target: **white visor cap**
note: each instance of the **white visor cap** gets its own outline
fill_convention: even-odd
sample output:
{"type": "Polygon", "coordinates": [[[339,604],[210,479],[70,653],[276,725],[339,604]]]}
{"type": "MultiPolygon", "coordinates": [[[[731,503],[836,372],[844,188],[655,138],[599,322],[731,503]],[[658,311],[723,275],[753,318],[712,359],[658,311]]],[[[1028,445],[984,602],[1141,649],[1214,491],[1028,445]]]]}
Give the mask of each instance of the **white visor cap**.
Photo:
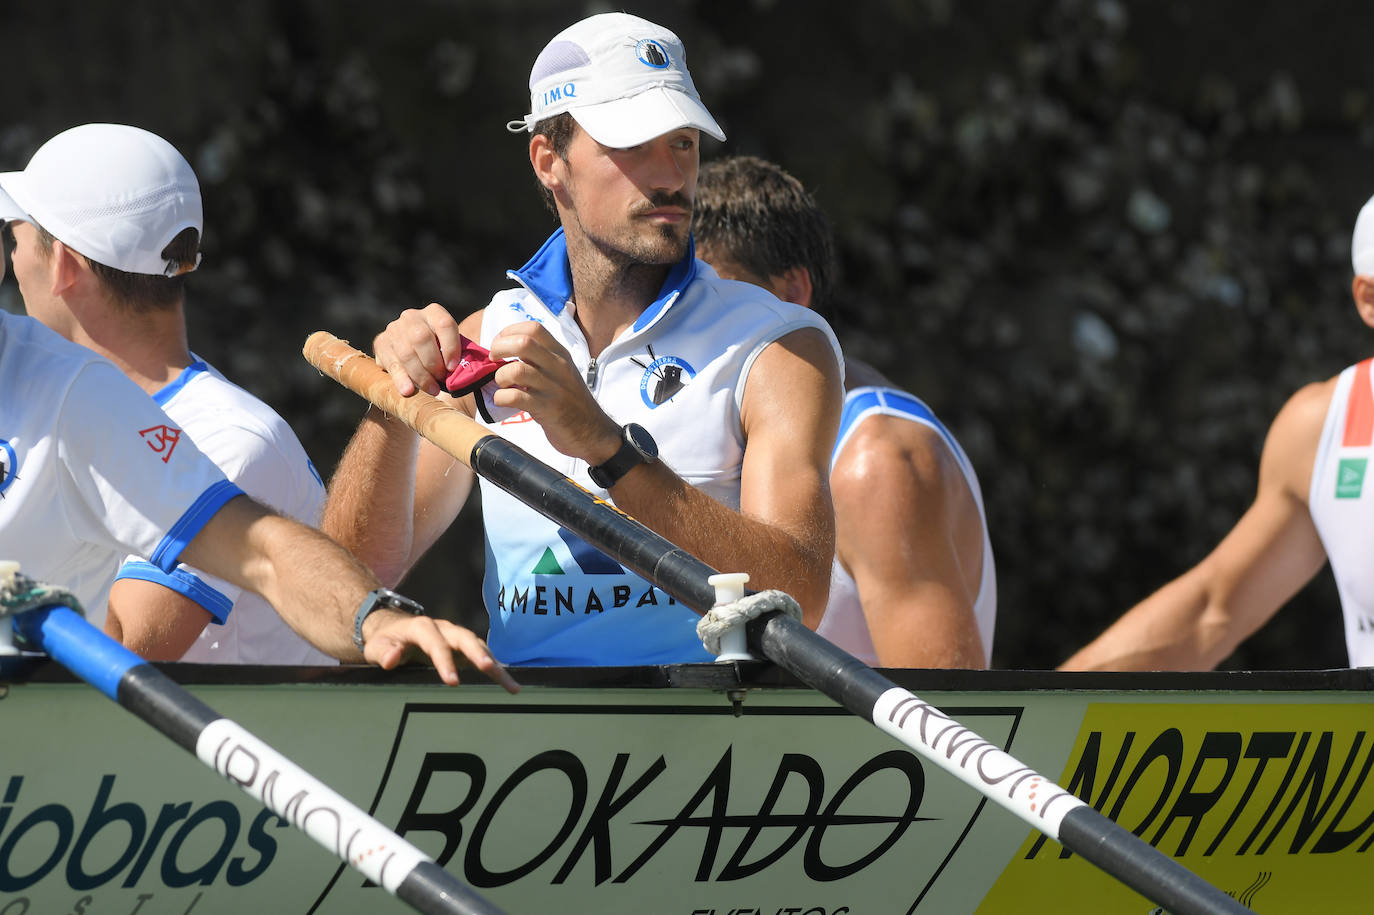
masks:
{"type": "Polygon", "coordinates": [[[538,56],[530,74],[531,113],[507,125],[511,131],[532,131],[539,121],[567,111],[596,142],[612,148],[628,148],[683,127],[697,128],[723,142],[725,134],[702,103],[686,65],[684,46],[673,32],[641,18],[622,13],[604,13],[584,19],[555,36],[538,56]]]}
{"type": "Polygon", "coordinates": [[[1352,238],[1352,264],[1355,275],[1374,276],[1374,196],[1364,204],[1358,215],[1352,238]]]}
{"type": "Polygon", "coordinates": [[[69,248],[98,263],[127,273],[173,276],[192,271],[200,264],[165,260],[161,251],[187,227],[203,235],[203,209],[198,182],[189,164],[171,144],[156,135],[136,127],[114,124],[85,124],[60,133],[41,146],[23,171],[0,173],[0,187],[22,213],[19,217],[36,223],[69,248]]]}

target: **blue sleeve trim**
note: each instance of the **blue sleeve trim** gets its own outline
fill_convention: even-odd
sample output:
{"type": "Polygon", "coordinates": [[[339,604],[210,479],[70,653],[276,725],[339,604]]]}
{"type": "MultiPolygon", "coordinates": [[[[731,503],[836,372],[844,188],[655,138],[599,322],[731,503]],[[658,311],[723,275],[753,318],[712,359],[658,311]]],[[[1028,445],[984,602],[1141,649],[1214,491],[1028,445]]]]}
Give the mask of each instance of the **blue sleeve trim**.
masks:
{"type": "Polygon", "coordinates": [[[167,533],[149,558],[152,564],[168,573],[176,566],[185,547],[225,503],[243,492],[238,486],[227,480],[222,480],[204,491],[167,533]]]}
{"type": "Polygon", "coordinates": [[[169,574],[148,562],[132,561],[124,563],[116,578],[146,581],[160,585],[193,601],[207,611],[217,624],[224,624],[233,606],[229,597],[207,583],[184,566],[179,566],[169,574]]]}

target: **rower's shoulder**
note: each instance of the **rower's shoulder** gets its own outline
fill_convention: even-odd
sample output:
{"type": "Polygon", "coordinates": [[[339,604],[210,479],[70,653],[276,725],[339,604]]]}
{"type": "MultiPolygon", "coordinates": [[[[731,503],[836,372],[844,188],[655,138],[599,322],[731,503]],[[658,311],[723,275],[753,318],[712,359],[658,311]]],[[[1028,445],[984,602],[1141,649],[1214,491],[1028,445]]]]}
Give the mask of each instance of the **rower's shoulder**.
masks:
{"type": "Polygon", "coordinates": [[[1314,444],[1320,435],[1340,376],[1336,375],[1324,380],[1310,383],[1299,388],[1291,395],[1277,414],[1271,427],[1271,436],[1276,432],[1306,441],[1310,439],[1314,444]]]}

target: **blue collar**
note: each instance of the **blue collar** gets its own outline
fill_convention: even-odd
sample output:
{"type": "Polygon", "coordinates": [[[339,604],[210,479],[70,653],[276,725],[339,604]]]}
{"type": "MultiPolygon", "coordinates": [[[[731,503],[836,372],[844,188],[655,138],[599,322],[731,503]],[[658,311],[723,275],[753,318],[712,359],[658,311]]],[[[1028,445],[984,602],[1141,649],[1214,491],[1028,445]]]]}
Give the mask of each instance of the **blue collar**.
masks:
{"type": "MultiPolygon", "coordinates": [[[[572,296],[572,280],[564,233],[560,226],[526,264],[517,270],[508,271],[506,275],[520,282],[554,314],[559,316],[572,296]]],[[[694,239],[690,234],[688,248],[684,258],[671,268],[655,300],[647,306],[635,322],[633,329],[637,331],[648,325],[670,306],[697,276],[694,239]]]]}
{"type": "Polygon", "coordinates": [[[208,370],[207,364],[192,353],[192,358],[196,360],[190,365],[183,369],[176,379],[154,394],[153,398],[160,406],[165,407],[168,402],[197,375],[208,370]]]}

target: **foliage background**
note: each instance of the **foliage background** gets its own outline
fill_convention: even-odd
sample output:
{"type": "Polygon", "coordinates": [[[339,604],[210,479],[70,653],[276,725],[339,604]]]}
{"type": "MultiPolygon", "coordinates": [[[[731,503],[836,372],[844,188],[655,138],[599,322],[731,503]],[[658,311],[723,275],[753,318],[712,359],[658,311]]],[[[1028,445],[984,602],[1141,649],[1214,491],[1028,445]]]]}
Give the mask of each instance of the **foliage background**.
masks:
{"type": "MultiPolygon", "coordinates": [[[[1327,0],[1296,5],[1177,0],[858,0],[678,0],[628,5],[683,36],[699,89],[731,139],[704,145],[703,157],[745,152],[776,159],[806,182],[835,219],[844,263],[838,329],[845,346],[927,400],[959,435],[980,471],[998,561],[1000,608],[995,665],[1051,667],[1132,603],[1204,556],[1252,499],[1259,451],[1269,422],[1290,392],[1364,357],[1369,340],[1350,303],[1349,235],[1358,208],[1374,189],[1374,62],[1352,40],[1372,19],[1367,4],[1327,0]]],[[[306,334],[322,327],[363,344],[398,310],[437,299],[461,313],[480,307],[553,228],[534,193],[522,141],[501,126],[526,111],[528,65],[551,35],[604,4],[523,0],[246,0],[210,6],[143,0],[112,4],[54,0],[0,5],[8,55],[0,141],[0,168],[20,168],[43,139],[78,122],[136,123],[168,138],[192,159],[206,196],[205,264],[191,285],[192,346],[284,414],[327,477],[362,411],[357,398],[321,379],[298,355],[306,334]]],[[[1325,571],[1225,665],[1258,668],[1341,666],[1345,657],[1334,585],[1325,571]]],[[[438,611],[481,626],[479,514],[472,506],[411,577],[406,589],[438,611]]],[[[12,278],[0,286],[0,307],[20,308],[12,278]]]]}

